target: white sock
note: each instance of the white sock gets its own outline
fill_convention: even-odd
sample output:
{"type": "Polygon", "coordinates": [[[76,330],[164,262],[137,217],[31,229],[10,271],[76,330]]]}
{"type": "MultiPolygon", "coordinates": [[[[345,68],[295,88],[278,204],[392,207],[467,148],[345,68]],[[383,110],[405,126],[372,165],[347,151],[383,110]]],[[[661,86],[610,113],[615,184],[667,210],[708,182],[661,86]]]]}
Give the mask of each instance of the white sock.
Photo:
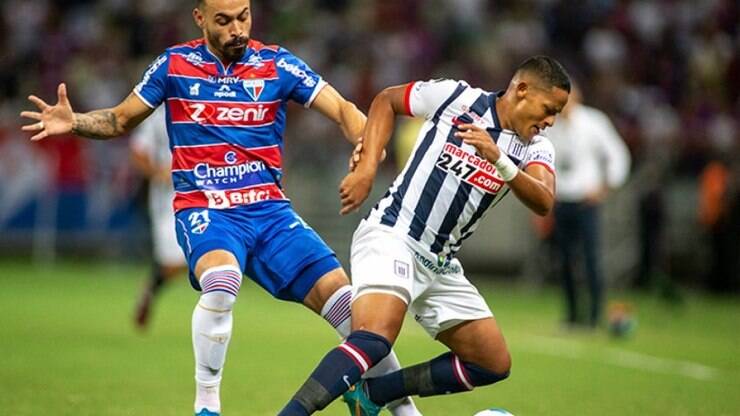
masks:
{"type": "Polygon", "coordinates": [[[228,344],[231,337],[233,323],[232,310],[241,282],[241,273],[236,266],[224,266],[208,269],[202,275],[200,281],[203,292],[194,310],[192,318],[192,337],[195,359],[195,370],[196,394],[194,407],[196,412],[204,408],[214,412],[220,412],[220,401],[219,390],[228,344]]]}
{"type": "MultiPolygon", "coordinates": [[[[341,338],[346,338],[351,333],[351,301],[352,291],[351,286],[347,285],[337,290],[326,302],[322,308],[321,316],[333,326],[341,338]]],[[[365,373],[365,377],[377,377],[402,369],[394,351],[392,349],[390,354],[365,373]]],[[[390,412],[395,416],[421,416],[412,399],[407,397],[392,402],[387,405],[390,412]]]]}

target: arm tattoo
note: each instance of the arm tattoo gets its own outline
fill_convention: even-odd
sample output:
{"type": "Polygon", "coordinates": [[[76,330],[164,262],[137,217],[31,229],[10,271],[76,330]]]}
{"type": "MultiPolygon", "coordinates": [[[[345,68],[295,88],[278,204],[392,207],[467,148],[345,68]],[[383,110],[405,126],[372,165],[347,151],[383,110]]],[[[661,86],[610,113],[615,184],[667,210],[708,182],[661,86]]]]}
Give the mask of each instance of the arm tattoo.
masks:
{"type": "Polygon", "coordinates": [[[118,122],[116,114],[109,108],[104,110],[98,110],[83,114],[77,113],[75,119],[72,131],[76,134],[82,136],[98,140],[102,140],[112,138],[122,134],[122,130],[118,122]]]}

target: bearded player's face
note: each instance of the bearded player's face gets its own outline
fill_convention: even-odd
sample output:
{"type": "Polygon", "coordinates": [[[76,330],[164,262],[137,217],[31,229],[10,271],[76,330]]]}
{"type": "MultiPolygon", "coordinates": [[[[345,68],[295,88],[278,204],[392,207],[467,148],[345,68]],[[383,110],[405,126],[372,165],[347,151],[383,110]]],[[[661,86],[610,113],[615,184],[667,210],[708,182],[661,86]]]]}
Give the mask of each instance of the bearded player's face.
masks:
{"type": "Polygon", "coordinates": [[[251,0],[205,0],[201,6],[192,12],[197,25],[201,28],[209,46],[224,59],[230,62],[239,60],[246,50],[252,25],[251,14],[251,0]]]}

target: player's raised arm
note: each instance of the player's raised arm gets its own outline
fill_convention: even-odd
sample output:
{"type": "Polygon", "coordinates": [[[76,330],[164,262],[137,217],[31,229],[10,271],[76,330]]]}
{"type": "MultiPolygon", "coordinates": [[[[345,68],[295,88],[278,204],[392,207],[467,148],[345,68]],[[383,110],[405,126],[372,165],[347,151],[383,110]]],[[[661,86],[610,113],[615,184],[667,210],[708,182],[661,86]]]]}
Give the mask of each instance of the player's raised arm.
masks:
{"type": "Polygon", "coordinates": [[[408,114],[405,103],[405,99],[408,85],[402,85],[387,88],[377,95],[371,105],[364,133],[361,155],[354,170],[347,175],[340,185],[341,208],[340,213],[343,215],[357,210],[369,195],[379,162],[383,159],[384,149],[391,137],[395,123],[396,114],[408,114]]]}
{"type": "Polygon", "coordinates": [[[535,162],[530,164],[521,171],[508,156],[502,153],[488,132],[472,124],[460,124],[456,135],[466,143],[474,146],[481,155],[495,166],[499,174],[519,199],[536,214],[543,216],[549,213],[554,203],[555,177],[552,171],[544,164],[535,162]]]}
{"type": "Polygon", "coordinates": [[[21,127],[23,131],[35,133],[31,140],[40,140],[50,136],[72,133],[77,135],[94,139],[108,139],[122,135],[136,126],[153,111],[139,97],[132,93],[121,103],[115,107],[97,110],[86,113],[74,113],[67,95],[66,86],[63,82],[57,89],[58,100],[55,105],[51,105],[34,95],[29,96],[29,100],[37,106],[40,111],[24,111],[20,113],[22,117],[33,119],[38,122],[21,127]]]}

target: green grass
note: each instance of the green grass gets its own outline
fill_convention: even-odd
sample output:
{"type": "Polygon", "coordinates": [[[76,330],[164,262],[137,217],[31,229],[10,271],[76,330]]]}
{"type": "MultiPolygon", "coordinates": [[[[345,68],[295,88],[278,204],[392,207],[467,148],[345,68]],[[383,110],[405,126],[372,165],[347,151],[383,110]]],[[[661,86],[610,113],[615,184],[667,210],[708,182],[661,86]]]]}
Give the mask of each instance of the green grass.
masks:
{"type": "MultiPolygon", "coordinates": [[[[619,295],[638,307],[639,326],[632,339],[612,340],[602,330],[595,333],[566,332],[559,329],[560,299],[558,291],[487,283],[480,285],[506,335],[513,358],[513,375],[503,383],[465,394],[416,400],[424,415],[470,415],[488,407],[504,407],[516,415],[740,415],[740,300],[688,294],[683,307],[671,306],[653,298],[627,293],[619,295]]],[[[0,410],[8,415],[192,415],[193,367],[190,343],[190,315],[197,296],[182,279],[161,297],[150,331],[143,335],[132,328],[131,313],[146,268],[137,266],[74,264],[66,263],[45,270],[17,262],[0,264],[0,410]]],[[[235,317],[235,330],[228,357],[222,392],[225,415],[274,416],[329,348],[338,340],[326,324],[301,306],[275,301],[250,282],[242,289],[235,317]]],[[[412,321],[407,321],[396,348],[403,363],[412,364],[435,356],[443,350],[412,321]]],[[[342,403],[335,403],[322,414],[346,415],[342,403]]]]}

